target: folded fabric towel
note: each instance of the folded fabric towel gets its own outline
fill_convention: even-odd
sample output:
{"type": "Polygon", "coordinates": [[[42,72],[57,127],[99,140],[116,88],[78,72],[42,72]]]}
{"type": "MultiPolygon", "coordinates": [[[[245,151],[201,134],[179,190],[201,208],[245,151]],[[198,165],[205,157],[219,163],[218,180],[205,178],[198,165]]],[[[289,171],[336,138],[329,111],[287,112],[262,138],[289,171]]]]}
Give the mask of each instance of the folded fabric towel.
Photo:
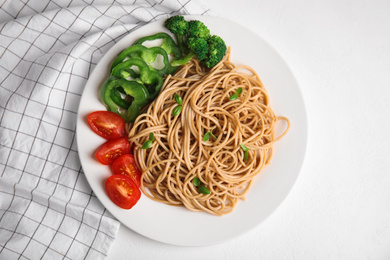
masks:
{"type": "Polygon", "coordinates": [[[88,78],[95,66],[106,52],[125,35],[147,23],[177,14],[208,14],[209,10],[196,0],[176,0],[114,1],[110,4],[102,0],[89,1],[81,0],[51,1],[5,0],[0,6],[0,259],[103,259],[108,253],[115,239],[120,224],[100,203],[88,185],[79,161],[75,136],[77,111],[81,95],[88,78]]]}

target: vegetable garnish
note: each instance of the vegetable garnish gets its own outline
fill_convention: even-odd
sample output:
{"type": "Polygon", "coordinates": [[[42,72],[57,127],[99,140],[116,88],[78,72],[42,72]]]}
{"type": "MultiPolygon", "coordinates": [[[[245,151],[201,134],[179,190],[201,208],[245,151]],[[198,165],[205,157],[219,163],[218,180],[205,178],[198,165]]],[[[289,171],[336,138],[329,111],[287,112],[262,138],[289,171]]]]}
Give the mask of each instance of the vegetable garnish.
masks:
{"type": "Polygon", "coordinates": [[[176,15],[178,16],[169,17],[165,22],[165,27],[171,31],[175,36],[178,45],[182,52],[186,52],[187,51],[186,46],[184,42],[185,41],[184,36],[188,34],[187,33],[189,25],[187,21],[185,20],[183,16],[176,15]]]}
{"type": "Polygon", "coordinates": [[[194,186],[198,187],[198,191],[203,194],[210,194],[210,190],[202,184],[199,178],[197,177],[195,177],[192,182],[193,182],[194,186]]]}
{"type": "Polygon", "coordinates": [[[240,146],[241,148],[244,152],[244,160],[246,161],[248,157],[248,155],[250,148],[248,148],[244,145],[241,144],[240,146]]]}
{"type": "MultiPolygon", "coordinates": [[[[172,61],[173,61],[177,59],[181,59],[182,57],[182,52],[171,36],[169,34],[162,32],[152,35],[143,37],[138,40],[133,44],[136,45],[142,45],[144,42],[158,40],[162,40],[163,42],[160,48],[164,49],[169,56],[170,54],[172,61]]],[[[173,74],[179,68],[177,67],[173,67],[171,63],[171,67],[167,70],[166,74],[173,74]]]]}
{"type": "MultiPolygon", "coordinates": [[[[211,68],[221,61],[227,50],[225,42],[218,36],[210,34],[210,31],[203,22],[196,20],[186,21],[183,16],[178,15],[168,18],[165,22],[165,27],[175,35],[177,42],[168,34],[164,32],[160,32],[153,35],[143,37],[127,48],[118,55],[111,65],[110,76],[105,82],[101,91],[101,97],[108,110],[118,114],[128,123],[134,122],[140,113],[142,107],[153,101],[158,95],[162,87],[164,81],[164,77],[168,74],[173,74],[180,66],[189,62],[193,57],[197,57],[205,67],[211,68]],[[143,45],[144,42],[156,40],[160,38],[163,42],[160,46],[148,47],[143,45]],[[153,64],[156,60],[158,56],[162,56],[164,66],[161,68],[156,68],[153,64]]],[[[180,114],[181,108],[178,108],[174,111],[173,116],[180,114]]],[[[182,101],[177,101],[180,107],[182,101]]]]}
{"type": "Polygon", "coordinates": [[[175,93],[174,96],[175,101],[177,102],[178,106],[175,107],[172,111],[172,116],[174,116],[174,117],[180,114],[182,107],[182,99],[179,95],[175,93]]]}
{"type": "Polygon", "coordinates": [[[124,61],[115,66],[111,71],[111,75],[118,78],[122,78],[129,82],[139,82],[136,80],[126,80],[131,75],[126,71],[130,68],[134,66],[138,67],[139,71],[139,79],[149,93],[149,99],[153,100],[153,99],[157,97],[158,93],[159,93],[164,81],[162,76],[156,69],[152,68],[143,60],[139,58],[131,58],[124,61]]]}
{"type": "Polygon", "coordinates": [[[125,122],[123,118],[117,114],[109,111],[96,111],[91,113],[87,117],[87,122],[91,129],[97,134],[102,137],[106,139],[115,139],[120,137],[123,133],[125,126],[125,122]]]}
{"type": "Polygon", "coordinates": [[[152,141],[150,140],[146,140],[148,141],[145,141],[142,147],[142,149],[147,149],[151,147],[152,145],[152,141]]]}
{"type": "Polygon", "coordinates": [[[197,177],[196,176],[193,180],[193,183],[196,187],[200,185],[201,183],[200,179],[197,177]]]}
{"type": "Polygon", "coordinates": [[[239,97],[238,96],[237,94],[233,94],[229,97],[229,100],[233,101],[231,100],[235,100],[239,97]]]}
{"type": "Polygon", "coordinates": [[[174,96],[175,101],[179,104],[177,105],[182,105],[182,99],[179,95],[175,93],[174,96]]]}
{"type": "Polygon", "coordinates": [[[147,149],[151,147],[153,142],[150,140],[146,140],[148,141],[145,141],[142,147],[142,149],[147,149]]]}
{"type": "Polygon", "coordinates": [[[149,139],[143,143],[145,144],[142,145],[142,149],[147,149],[151,147],[153,143],[153,142],[155,139],[154,133],[150,133],[149,135],[149,139]]]}
{"type": "Polygon", "coordinates": [[[133,122],[138,116],[142,107],[154,100],[158,95],[163,84],[165,75],[174,73],[178,68],[171,65],[172,61],[182,58],[182,54],[172,37],[165,33],[161,32],[154,35],[147,36],[140,39],[119,54],[113,62],[110,69],[111,75],[105,82],[101,91],[101,99],[109,111],[119,114],[127,123],[133,122]],[[164,43],[160,46],[156,46],[148,48],[142,45],[143,42],[156,39],[162,39],[164,43]],[[164,64],[163,68],[155,68],[152,63],[156,62],[157,56],[161,56],[164,64]],[[171,53],[174,57],[168,57],[171,53]]]}
{"type": "Polygon", "coordinates": [[[132,154],[125,154],[119,157],[113,162],[112,167],[113,174],[120,174],[126,176],[130,178],[136,183],[139,188],[140,186],[141,176],[141,172],[138,167],[132,154]]]}
{"type": "MultiPolygon", "coordinates": [[[[102,164],[107,165],[111,165],[113,175],[106,180],[106,193],[113,203],[124,209],[130,209],[137,203],[141,195],[141,192],[139,188],[141,184],[141,172],[138,168],[133,155],[130,154],[131,146],[127,138],[122,136],[125,124],[124,119],[118,114],[108,111],[97,111],[90,113],[87,117],[87,123],[95,133],[109,140],[102,144],[97,150],[95,154],[97,160],[102,164]]],[[[154,135],[152,132],[149,137],[154,140],[154,135]]]]}
{"type": "Polygon", "coordinates": [[[229,100],[236,100],[238,97],[242,92],[243,91],[241,87],[237,89],[235,94],[232,94],[229,98],[229,100]]]}
{"type": "Polygon", "coordinates": [[[200,60],[205,67],[210,68],[214,67],[219,62],[220,62],[225,55],[227,48],[223,39],[216,35],[211,35],[209,30],[203,22],[196,20],[186,21],[183,16],[178,15],[168,18],[165,22],[165,27],[174,34],[182,51],[183,57],[182,59],[177,59],[170,64],[173,66],[180,66],[186,64],[195,56],[200,60]]]}
{"type": "MultiPolygon", "coordinates": [[[[106,104],[108,110],[115,113],[119,114],[126,122],[130,122],[134,121],[139,114],[142,107],[147,104],[150,97],[149,91],[147,90],[145,86],[138,82],[134,81],[130,81],[123,79],[111,76],[105,81],[101,90],[101,97],[102,101],[106,104]],[[128,102],[128,107],[126,108],[120,105],[121,95],[118,91],[123,90],[127,96],[131,96],[133,99],[132,103],[128,102]]],[[[122,102],[127,102],[124,98],[122,102]]]]}
{"type": "Polygon", "coordinates": [[[199,192],[203,194],[210,194],[210,190],[202,184],[201,184],[198,189],[199,192]]]}
{"type": "Polygon", "coordinates": [[[170,66],[169,60],[167,52],[163,49],[159,47],[152,47],[148,48],[142,45],[132,45],[120,53],[117,57],[113,62],[111,66],[111,71],[119,64],[125,61],[125,59],[134,59],[132,58],[140,59],[144,61],[148,64],[154,63],[158,55],[160,55],[163,57],[163,61],[164,67],[160,69],[154,69],[162,76],[167,72],[170,66]]]}
{"type": "Polygon", "coordinates": [[[216,139],[218,138],[212,133],[213,130],[210,131],[206,132],[203,138],[203,142],[204,140],[205,142],[209,140],[211,135],[212,136],[216,139]]]}
{"type": "Polygon", "coordinates": [[[124,209],[130,209],[137,203],[141,196],[141,193],[136,183],[130,178],[126,176],[119,174],[115,174],[111,176],[106,180],[106,191],[109,198],[118,206],[124,209]]]}
{"type": "Polygon", "coordinates": [[[110,165],[121,155],[130,153],[130,151],[131,147],[129,142],[128,141],[127,137],[120,137],[120,138],[109,140],[100,146],[97,150],[95,154],[96,157],[98,161],[102,164],[106,165],[110,165]]]}
{"type": "Polygon", "coordinates": [[[182,107],[183,106],[178,105],[180,106],[176,106],[172,111],[172,116],[174,116],[174,117],[180,114],[182,107]]]}

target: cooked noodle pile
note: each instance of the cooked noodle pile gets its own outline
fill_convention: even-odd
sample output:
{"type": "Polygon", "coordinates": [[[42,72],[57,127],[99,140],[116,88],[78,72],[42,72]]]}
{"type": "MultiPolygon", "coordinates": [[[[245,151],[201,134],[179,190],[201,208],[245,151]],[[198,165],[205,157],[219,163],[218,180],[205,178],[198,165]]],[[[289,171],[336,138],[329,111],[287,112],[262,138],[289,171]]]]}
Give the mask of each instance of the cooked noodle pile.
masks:
{"type": "Polygon", "coordinates": [[[272,145],[287,133],[290,124],[287,118],[276,116],[270,107],[268,94],[256,72],[248,66],[235,66],[230,60],[230,49],[225,58],[210,71],[203,68],[196,58],[181,68],[176,74],[166,79],[162,90],[158,97],[136,120],[129,133],[129,140],[134,146],[134,155],[142,172],[141,190],[151,199],[171,205],[182,206],[195,211],[203,211],[216,215],[231,213],[239,199],[244,199],[253,179],[270,160],[272,156],[272,145]],[[283,134],[275,138],[275,127],[278,120],[286,120],[287,127],[283,134]],[[182,109],[179,115],[173,117],[172,110],[179,105],[174,98],[175,92],[183,99],[182,109]],[[202,184],[210,190],[210,194],[202,194],[193,183],[195,177],[199,178],[202,184]],[[155,139],[150,149],[142,149],[143,143],[148,140],[150,133],[154,133],[155,139]],[[234,100],[229,99],[241,87],[243,92],[234,100]],[[213,133],[207,141],[202,140],[207,132],[213,133]],[[242,145],[249,149],[246,156],[242,145]]]}

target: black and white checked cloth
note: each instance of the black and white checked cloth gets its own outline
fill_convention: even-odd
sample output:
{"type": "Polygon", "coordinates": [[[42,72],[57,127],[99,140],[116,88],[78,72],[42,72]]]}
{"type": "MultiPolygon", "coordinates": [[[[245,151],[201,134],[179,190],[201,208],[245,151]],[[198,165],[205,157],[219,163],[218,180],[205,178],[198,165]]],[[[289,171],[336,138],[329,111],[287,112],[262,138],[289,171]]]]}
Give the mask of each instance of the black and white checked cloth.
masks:
{"type": "Polygon", "coordinates": [[[119,229],[119,223],[105,210],[91,190],[86,180],[78,158],[75,136],[76,118],[80,97],[87,79],[97,63],[109,48],[131,31],[149,22],[176,14],[208,14],[209,10],[196,0],[139,0],[127,1],[79,0],[3,0],[0,4],[0,259],[102,259],[107,255],[119,229]]]}

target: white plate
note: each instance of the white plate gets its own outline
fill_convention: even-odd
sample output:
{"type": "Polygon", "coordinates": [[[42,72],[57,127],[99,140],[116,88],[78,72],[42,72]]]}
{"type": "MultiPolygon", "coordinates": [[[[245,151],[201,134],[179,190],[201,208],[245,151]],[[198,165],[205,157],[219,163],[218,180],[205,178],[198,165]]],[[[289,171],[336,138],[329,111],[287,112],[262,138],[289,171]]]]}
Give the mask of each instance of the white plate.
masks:
{"type": "Polygon", "coordinates": [[[274,156],[271,163],[256,179],[245,201],[240,201],[233,213],[220,217],[215,216],[205,213],[193,212],[184,208],[170,206],[152,201],[143,195],[137,205],[130,210],[124,210],[114,205],[106,195],[104,187],[105,181],[111,174],[110,168],[99,164],[94,157],[95,150],[105,141],[90,130],[86,122],[86,116],[92,111],[106,109],[97,96],[101,85],[108,75],[111,62],[122,50],[129,46],[138,38],[166,30],[163,26],[163,21],[153,22],[133,32],[125,37],[108,51],[95,68],[86,85],[80,103],[77,122],[77,136],[79,156],[87,179],[97,197],[108,210],[123,224],[134,231],[151,239],[170,244],[186,246],[202,246],[220,243],[242,234],[258,225],[274,212],[287,196],[294,184],[299,174],[305,155],[307,139],[307,121],[305,107],[299,87],[292,73],[284,61],[274,49],[260,37],[242,26],[227,20],[213,17],[197,16],[189,16],[185,19],[196,19],[201,20],[208,26],[212,33],[221,36],[231,48],[231,60],[237,64],[246,64],[257,70],[270,95],[271,104],[276,114],[286,116],[291,120],[291,129],[285,137],[275,145],[274,156]]]}

